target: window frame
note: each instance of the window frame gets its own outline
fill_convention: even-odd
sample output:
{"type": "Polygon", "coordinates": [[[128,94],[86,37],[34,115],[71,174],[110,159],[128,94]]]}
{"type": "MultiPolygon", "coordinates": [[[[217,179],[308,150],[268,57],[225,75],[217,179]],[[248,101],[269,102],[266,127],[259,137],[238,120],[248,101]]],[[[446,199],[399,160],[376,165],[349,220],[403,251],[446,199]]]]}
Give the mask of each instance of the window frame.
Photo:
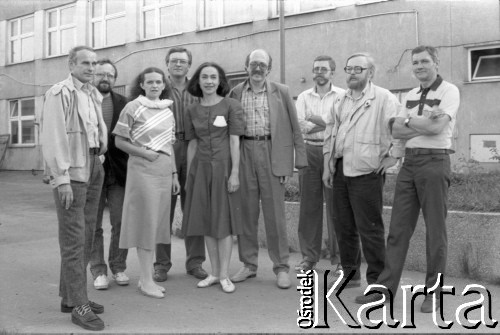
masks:
{"type": "Polygon", "coordinates": [[[38,135],[37,127],[36,106],[36,97],[27,97],[25,98],[20,98],[8,100],[8,108],[9,114],[8,118],[9,126],[9,140],[8,147],[33,147],[37,146],[39,142],[38,135]],[[34,143],[23,143],[23,129],[22,125],[23,121],[33,121],[34,143]],[[33,115],[29,115],[25,116],[22,115],[22,101],[32,100],[34,108],[33,115]],[[18,143],[13,143],[13,135],[12,131],[13,129],[12,122],[17,122],[18,132],[18,143]],[[13,102],[17,102],[18,106],[18,114],[16,117],[12,117],[11,114],[12,113],[11,106],[13,102]]]}
{"type": "Polygon", "coordinates": [[[165,37],[182,34],[182,29],[163,35],[161,33],[160,16],[160,12],[162,8],[177,6],[180,6],[181,10],[184,3],[183,0],[172,0],[177,2],[174,4],[160,4],[159,0],[155,0],[155,4],[144,5],[144,0],[141,0],[142,4],[140,6],[140,40],[147,40],[165,37]],[[144,13],[153,10],[154,10],[155,23],[154,26],[154,36],[150,37],[145,37],[145,18],[144,13]]]}
{"type": "Polygon", "coordinates": [[[481,77],[476,77],[477,72],[479,68],[480,63],[482,58],[500,58],[500,44],[493,44],[495,45],[490,45],[471,48],[468,49],[468,74],[467,72],[468,83],[476,83],[485,82],[500,81],[500,75],[495,76],[481,77]],[[475,65],[472,64],[473,61],[472,52],[485,51],[490,49],[499,49],[498,53],[493,55],[480,55],[475,65]],[[475,67],[473,70],[473,65],[475,67]]]}
{"type": "Polygon", "coordinates": [[[108,21],[122,17],[126,19],[126,8],[121,12],[110,14],[106,14],[106,6],[109,1],[117,1],[115,0],[101,0],[101,16],[94,18],[93,17],[92,7],[96,0],[89,0],[89,28],[90,44],[93,49],[100,49],[122,45],[126,44],[126,39],[122,43],[112,44],[107,44],[107,34],[106,36],[108,21]],[[101,22],[101,30],[99,38],[103,45],[97,46],[94,43],[95,37],[93,31],[93,27],[96,22],[101,22]]]}
{"type": "Polygon", "coordinates": [[[34,61],[35,57],[34,47],[32,51],[31,59],[23,59],[22,50],[22,40],[32,37],[32,43],[34,46],[34,37],[35,25],[34,14],[29,15],[23,16],[18,18],[7,21],[8,29],[7,27],[8,41],[8,48],[7,46],[8,54],[8,64],[15,64],[25,62],[34,61]],[[33,20],[33,30],[29,33],[22,33],[22,21],[30,18],[33,20]],[[12,46],[12,42],[17,40],[19,41],[19,47],[20,59],[16,61],[14,60],[12,46]],[[17,34],[14,36],[12,36],[12,23],[17,21],[17,34]]]}
{"type": "MultiPolygon", "coordinates": [[[[339,7],[333,4],[330,6],[314,9],[302,11],[300,9],[300,0],[288,0],[292,3],[293,11],[288,13],[287,14],[286,9],[284,16],[290,16],[316,12],[335,9],[335,8],[339,7]]],[[[279,17],[280,15],[279,11],[280,5],[280,0],[273,0],[269,2],[269,15],[268,15],[270,19],[279,17]]]]}
{"type": "Polygon", "coordinates": [[[76,46],[76,4],[72,3],[67,5],[56,8],[50,9],[46,11],[46,30],[45,35],[46,43],[45,54],[47,58],[56,57],[63,55],[67,55],[69,52],[69,50],[66,51],[62,50],[61,38],[61,34],[63,30],[73,29],[73,40],[72,45],[70,48],[76,46]],[[72,24],[61,25],[61,11],[71,7],[75,7],[75,13],[72,24]],[[50,36],[49,38],[49,34],[55,32],[57,37],[57,44],[58,52],[54,54],[49,54],[50,36]],[[55,27],[50,28],[49,26],[50,22],[49,17],[52,12],[56,12],[56,16],[57,22],[55,27]]]}
{"type": "Polygon", "coordinates": [[[215,29],[242,24],[249,23],[253,22],[253,16],[252,5],[251,1],[242,1],[239,3],[246,3],[249,8],[249,12],[251,16],[249,19],[241,19],[243,20],[228,23],[224,23],[225,19],[224,14],[224,0],[199,0],[197,3],[197,31],[201,31],[215,29]],[[212,26],[206,26],[205,20],[205,16],[204,5],[207,1],[212,1],[216,3],[217,14],[217,23],[212,26]]]}

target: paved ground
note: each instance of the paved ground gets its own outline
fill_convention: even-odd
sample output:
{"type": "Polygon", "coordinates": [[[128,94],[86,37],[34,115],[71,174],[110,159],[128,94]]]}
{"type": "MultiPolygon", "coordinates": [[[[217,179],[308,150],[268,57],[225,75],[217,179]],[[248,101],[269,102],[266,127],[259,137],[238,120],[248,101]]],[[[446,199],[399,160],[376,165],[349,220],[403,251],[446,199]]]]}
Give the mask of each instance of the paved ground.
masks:
{"type": "MultiPolygon", "coordinates": [[[[112,283],[108,291],[96,291],[89,280],[89,295],[91,299],[105,305],[105,312],[102,317],[106,325],[105,333],[313,333],[317,332],[336,333],[437,333],[472,332],[458,324],[455,318],[455,312],[460,305],[477,299],[479,295],[461,296],[462,290],[470,282],[457,278],[446,278],[446,284],[456,287],[455,296],[446,296],[444,300],[444,318],[455,322],[450,330],[442,330],[434,323],[432,315],[418,312],[422,297],[416,299],[415,329],[391,328],[384,325],[378,330],[365,328],[351,328],[343,323],[332,308],[326,303],[328,329],[300,329],[297,325],[297,312],[300,296],[294,286],[288,290],[281,290],[276,287],[272,266],[265,249],[261,249],[258,277],[236,285],[236,293],[225,295],[217,285],[206,289],[196,289],[197,280],[184,272],[184,248],[182,239],[173,238],[173,268],[166,284],[167,294],[166,299],[158,300],[140,295],[136,288],[138,277],[138,265],[135,251],[130,252],[127,271],[132,283],[127,287],[120,287],[112,283]]],[[[56,219],[50,187],[41,183],[41,175],[34,176],[29,172],[0,171],[0,334],[23,333],[86,333],[82,329],[72,324],[68,315],[60,313],[58,296],[59,260],[56,219]]],[[[500,320],[500,285],[484,284],[491,294],[491,312],[494,319],[500,320]]],[[[345,291],[340,296],[355,318],[360,305],[353,304],[354,297],[362,293],[362,287],[345,291]]],[[[417,272],[404,272],[402,284],[423,284],[424,274],[417,272]]],[[[403,301],[400,293],[396,298],[394,312],[396,319],[403,320],[403,301]]],[[[240,265],[235,246],[231,264],[231,271],[236,272],[240,265]]],[[[499,333],[500,325],[490,329],[481,324],[475,332],[499,333]]],[[[319,315],[323,324],[322,278],[320,282],[319,315]]],[[[292,253],[290,262],[292,266],[300,260],[300,255],[292,253]]],[[[469,314],[469,319],[480,319],[479,309],[469,314]]],[[[109,223],[105,217],[106,242],[109,240],[109,223]]],[[[380,318],[381,314],[380,309],[371,315],[372,320],[380,318]]],[[[328,269],[328,262],[322,261],[319,265],[320,270],[328,269]]],[[[295,287],[298,283],[296,278],[292,277],[295,287]]],[[[210,269],[208,260],[203,267],[210,269]]],[[[407,312],[406,317],[411,318],[411,313],[407,312]]],[[[340,311],[340,304],[334,303],[340,311]]]]}

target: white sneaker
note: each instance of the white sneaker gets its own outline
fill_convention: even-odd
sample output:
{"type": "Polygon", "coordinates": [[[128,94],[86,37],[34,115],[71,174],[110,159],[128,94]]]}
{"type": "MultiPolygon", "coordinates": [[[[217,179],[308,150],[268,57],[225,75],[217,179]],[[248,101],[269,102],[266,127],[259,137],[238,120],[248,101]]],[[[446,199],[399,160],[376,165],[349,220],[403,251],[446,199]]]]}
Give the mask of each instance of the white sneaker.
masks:
{"type": "Polygon", "coordinates": [[[99,275],[94,281],[94,285],[95,289],[100,290],[105,290],[108,288],[109,282],[109,281],[106,275],[102,274],[103,275],[99,275]]]}
{"type": "Polygon", "coordinates": [[[121,286],[125,286],[129,284],[129,277],[123,272],[119,272],[117,273],[112,275],[113,279],[115,280],[117,284],[121,286]]]}

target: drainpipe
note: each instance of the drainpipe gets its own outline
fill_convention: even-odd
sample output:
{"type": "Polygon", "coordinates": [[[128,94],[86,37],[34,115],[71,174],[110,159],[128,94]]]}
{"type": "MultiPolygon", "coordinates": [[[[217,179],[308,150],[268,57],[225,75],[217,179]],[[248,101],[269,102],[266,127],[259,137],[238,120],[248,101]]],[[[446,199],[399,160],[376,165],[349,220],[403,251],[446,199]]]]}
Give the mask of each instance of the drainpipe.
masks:
{"type": "Polygon", "coordinates": [[[284,85],[286,81],[285,76],[285,42],[284,11],[284,0],[280,0],[280,16],[279,18],[280,38],[280,82],[284,85]]]}

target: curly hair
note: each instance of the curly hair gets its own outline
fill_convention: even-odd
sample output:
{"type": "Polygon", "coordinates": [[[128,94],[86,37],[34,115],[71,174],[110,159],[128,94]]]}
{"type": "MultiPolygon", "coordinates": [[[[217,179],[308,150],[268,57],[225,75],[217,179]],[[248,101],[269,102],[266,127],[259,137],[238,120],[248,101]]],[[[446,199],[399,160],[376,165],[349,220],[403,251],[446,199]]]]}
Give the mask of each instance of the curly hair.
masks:
{"type": "Polygon", "coordinates": [[[140,95],[145,95],[145,91],[142,89],[140,84],[144,83],[146,73],[156,73],[160,74],[165,85],[165,87],[161,93],[159,99],[165,99],[170,97],[170,91],[171,93],[170,85],[166,78],[165,73],[160,69],[156,67],[148,67],[141,72],[134,80],[129,96],[129,100],[132,101],[140,95]]]}
{"type": "Polygon", "coordinates": [[[203,93],[200,87],[199,82],[201,72],[204,68],[209,67],[214,67],[218,71],[219,79],[219,85],[216,92],[218,95],[224,97],[229,93],[230,89],[224,70],[221,66],[214,62],[205,62],[198,67],[195,72],[191,79],[189,80],[187,88],[188,92],[194,96],[199,97],[203,97],[203,93]]]}

